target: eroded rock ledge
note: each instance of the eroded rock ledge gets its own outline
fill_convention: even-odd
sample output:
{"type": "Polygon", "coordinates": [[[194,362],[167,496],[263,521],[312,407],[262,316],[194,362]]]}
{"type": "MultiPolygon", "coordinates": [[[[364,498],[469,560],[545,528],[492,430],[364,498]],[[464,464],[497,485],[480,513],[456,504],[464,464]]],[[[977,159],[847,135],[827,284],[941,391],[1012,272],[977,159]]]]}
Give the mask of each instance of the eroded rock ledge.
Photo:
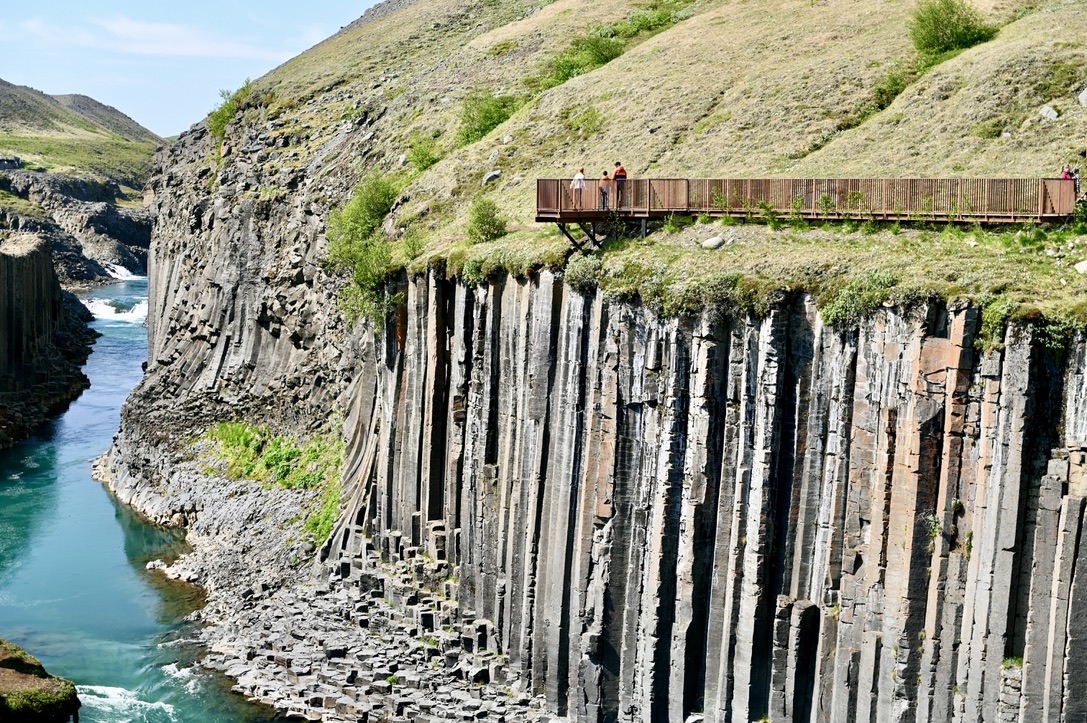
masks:
{"type": "Polygon", "coordinates": [[[22,214],[0,208],[0,227],[35,233],[51,240],[57,274],[66,287],[113,281],[119,266],[135,275],[146,275],[151,233],[151,214],[145,209],[118,205],[124,196],[116,184],[61,175],[27,171],[2,171],[0,175],[0,191],[5,191],[41,209],[37,214],[22,214]]]}

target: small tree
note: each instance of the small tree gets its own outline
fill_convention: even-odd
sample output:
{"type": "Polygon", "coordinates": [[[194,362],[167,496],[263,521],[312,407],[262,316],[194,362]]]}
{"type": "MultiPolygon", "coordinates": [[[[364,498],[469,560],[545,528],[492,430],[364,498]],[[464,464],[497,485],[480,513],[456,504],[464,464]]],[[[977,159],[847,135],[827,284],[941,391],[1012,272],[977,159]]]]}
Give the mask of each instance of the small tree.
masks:
{"type": "Polygon", "coordinates": [[[995,34],[995,28],[985,23],[979,11],[964,0],[919,0],[913,14],[911,25],[911,39],[919,52],[926,55],[936,55],[950,51],[968,48],[991,39],[995,34]]]}
{"type": "Polygon", "coordinates": [[[468,240],[473,244],[493,241],[507,234],[506,220],[500,216],[496,204],[489,199],[480,197],[474,201],[470,211],[468,230],[468,240]]]}
{"type": "Polygon", "coordinates": [[[253,92],[251,79],[246,79],[245,83],[236,91],[232,92],[225,89],[220,90],[221,104],[214,109],[209,115],[206,123],[209,133],[220,142],[225,136],[225,130],[240,108],[253,92]]]}

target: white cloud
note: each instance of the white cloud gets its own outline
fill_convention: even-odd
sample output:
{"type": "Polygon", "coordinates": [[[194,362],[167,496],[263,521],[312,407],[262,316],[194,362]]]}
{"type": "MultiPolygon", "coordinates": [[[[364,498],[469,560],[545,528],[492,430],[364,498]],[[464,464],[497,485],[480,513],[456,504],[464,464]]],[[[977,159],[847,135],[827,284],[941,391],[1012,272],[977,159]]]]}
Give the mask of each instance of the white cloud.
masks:
{"type": "Polygon", "coordinates": [[[20,22],[20,30],[46,42],[108,50],[135,55],[154,56],[242,59],[276,62],[283,62],[295,54],[290,51],[273,50],[234,40],[192,25],[141,21],[122,16],[93,20],[94,28],[67,28],[49,24],[39,18],[20,22]]]}

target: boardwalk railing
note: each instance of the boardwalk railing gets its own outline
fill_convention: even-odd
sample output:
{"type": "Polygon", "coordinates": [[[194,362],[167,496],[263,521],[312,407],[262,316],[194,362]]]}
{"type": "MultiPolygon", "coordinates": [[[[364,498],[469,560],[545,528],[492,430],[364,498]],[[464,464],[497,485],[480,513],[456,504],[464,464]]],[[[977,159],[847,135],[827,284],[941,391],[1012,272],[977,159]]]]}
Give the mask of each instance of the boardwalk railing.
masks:
{"type": "Polygon", "coordinates": [[[572,189],[570,179],[541,179],[537,181],[537,221],[570,222],[602,220],[616,213],[625,218],[650,218],[678,214],[749,217],[777,216],[811,219],[847,219],[1006,222],[1057,220],[1072,216],[1076,201],[1074,181],[1058,179],[901,179],[627,179],[620,192],[613,182],[609,188],[609,209],[603,209],[597,180],[586,180],[584,190],[572,189]]]}

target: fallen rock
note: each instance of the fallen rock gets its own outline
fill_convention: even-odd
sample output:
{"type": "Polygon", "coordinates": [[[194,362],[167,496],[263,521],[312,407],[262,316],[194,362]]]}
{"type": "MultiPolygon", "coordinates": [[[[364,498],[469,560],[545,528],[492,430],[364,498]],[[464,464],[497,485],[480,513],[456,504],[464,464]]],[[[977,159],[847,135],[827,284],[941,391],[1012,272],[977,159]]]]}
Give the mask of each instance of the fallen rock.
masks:
{"type": "Polygon", "coordinates": [[[1084,106],[1087,106],[1087,88],[1085,88],[1078,96],[1079,103],[1084,106]]]}
{"type": "Polygon", "coordinates": [[[501,177],[502,173],[500,170],[492,170],[485,175],[482,181],[481,186],[485,186],[497,180],[501,177]]]}
{"type": "Polygon", "coordinates": [[[700,243],[702,247],[709,250],[717,250],[727,243],[724,238],[720,236],[714,236],[700,243]]]}
{"type": "Polygon", "coordinates": [[[1074,269],[1081,274],[1087,274],[1087,259],[1074,265],[1074,269]]]}
{"type": "Polygon", "coordinates": [[[1050,120],[1054,120],[1058,119],[1059,115],[1058,111],[1052,105],[1045,105],[1040,109],[1039,114],[1043,119],[1050,120]]]}

